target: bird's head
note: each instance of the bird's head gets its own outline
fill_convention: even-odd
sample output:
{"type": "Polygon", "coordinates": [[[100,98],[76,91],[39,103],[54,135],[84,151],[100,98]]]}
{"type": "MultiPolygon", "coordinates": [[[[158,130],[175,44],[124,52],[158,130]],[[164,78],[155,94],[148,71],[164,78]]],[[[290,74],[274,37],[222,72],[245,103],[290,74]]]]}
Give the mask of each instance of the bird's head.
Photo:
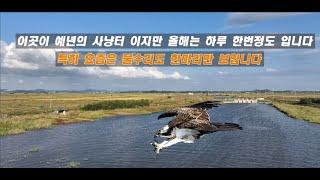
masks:
{"type": "Polygon", "coordinates": [[[161,135],[161,130],[159,130],[157,131],[156,132],[154,135],[154,139],[155,138],[161,135]]]}

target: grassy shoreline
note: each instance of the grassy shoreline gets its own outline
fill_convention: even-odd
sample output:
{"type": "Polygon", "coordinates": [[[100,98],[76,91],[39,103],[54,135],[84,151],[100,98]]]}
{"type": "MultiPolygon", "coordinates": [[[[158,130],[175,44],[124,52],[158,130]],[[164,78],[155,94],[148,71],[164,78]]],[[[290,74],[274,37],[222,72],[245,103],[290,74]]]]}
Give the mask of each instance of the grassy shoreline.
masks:
{"type": "Polygon", "coordinates": [[[53,127],[57,125],[94,121],[98,120],[102,118],[120,115],[138,115],[149,114],[166,110],[171,108],[208,100],[213,97],[200,93],[191,96],[183,93],[163,94],[142,93],[112,94],[80,94],[65,93],[61,94],[48,95],[30,94],[32,95],[19,94],[2,96],[1,103],[0,136],[11,135],[23,133],[28,131],[53,127]],[[111,100],[140,100],[142,99],[147,99],[151,102],[148,106],[131,108],[109,109],[92,110],[87,111],[82,109],[83,105],[111,100]],[[60,115],[53,112],[60,107],[64,107],[69,109],[67,115],[60,115]]]}
{"type": "Polygon", "coordinates": [[[10,135],[23,133],[27,131],[53,127],[57,125],[93,121],[106,117],[121,115],[141,115],[164,111],[174,107],[179,107],[207,100],[211,100],[216,98],[220,99],[231,98],[263,98],[267,101],[271,102],[272,106],[289,116],[293,118],[300,119],[316,123],[320,123],[320,106],[314,106],[297,104],[301,98],[320,98],[320,94],[300,93],[301,94],[279,93],[217,93],[213,94],[201,93],[195,93],[192,95],[185,93],[56,93],[52,94],[34,93],[28,94],[16,93],[14,94],[1,94],[0,105],[1,112],[0,121],[0,136],[10,135]],[[129,106],[119,104],[117,105],[122,108],[110,109],[108,103],[103,101],[112,101],[117,102],[118,100],[131,102],[131,100],[140,100],[145,99],[151,102],[147,106],[141,107],[125,108],[129,106]],[[93,107],[104,107],[101,109],[87,111],[82,108],[89,104],[98,105],[93,107]],[[69,110],[67,115],[60,115],[55,113],[55,109],[64,108],[69,110]]]}
{"type": "Polygon", "coordinates": [[[314,123],[320,123],[320,109],[316,107],[307,106],[303,105],[298,105],[281,102],[272,102],[272,106],[274,107],[281,112],[292,118],[303,120],[314,123]]]}
{"type": "Polygon", "coordinates": [[[58,125],[71,124],[85,122],[95,121],[103,118],[110,117],[114,116],[137,115],[151,114],[160,111],[151,111],[139,110],[137,107],[132,109],[121,109],[125,112],[111,111],[100,111],[88,112],[87,116],[79,112],[77,117],[68,115],[64,116],[46,115],[41,114],[36,116],[33,116],[29,118],[25,118],[24,122],[19,122],[19,120],[7,120],[0,123],[0,136],[12,135],[19,134],[29,131],[43,129],[51,128],[58,125]]]}
{"type": "Polygon", "coordinates": [[[320,123],[320,105],[315,103],[301,103],[301,100],[316,99],[320,99],[320,95],[319,93],[311,92],[270,92],[268,93],[233,93],[232,96],[236,98],[263,98],[267,101],[271,102],[271,105],[278,110],[288,116],[299,120],[303,120],[314,123],[320,123]]]}

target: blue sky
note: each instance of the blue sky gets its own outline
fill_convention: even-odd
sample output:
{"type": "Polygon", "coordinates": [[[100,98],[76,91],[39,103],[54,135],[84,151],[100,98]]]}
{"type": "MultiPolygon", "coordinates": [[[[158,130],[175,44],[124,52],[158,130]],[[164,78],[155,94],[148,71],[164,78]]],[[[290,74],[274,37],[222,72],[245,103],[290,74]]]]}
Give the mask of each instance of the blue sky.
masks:
{"type": "Polygon", "coordinates": [[[49,89],[88,89],[86,88],[113,90],[236,90],[268,89],[279,90],[320,90],[320,60],[319,39],[320,25],[319,21],[320,13],[1,13],[1,88],[14,89],[34,89],[38,88],[49,89]],[[16,33],[317,33],[316,49],[274,50],[265,50],[265,67],[254,68],[250,67],[211,67],[183,68],[171,67],[149,68],[94,68],[90,69],[81,67],[66,69],[54,66],[53,50],[27,50],[15,49],[13,44],[16,33]]]}

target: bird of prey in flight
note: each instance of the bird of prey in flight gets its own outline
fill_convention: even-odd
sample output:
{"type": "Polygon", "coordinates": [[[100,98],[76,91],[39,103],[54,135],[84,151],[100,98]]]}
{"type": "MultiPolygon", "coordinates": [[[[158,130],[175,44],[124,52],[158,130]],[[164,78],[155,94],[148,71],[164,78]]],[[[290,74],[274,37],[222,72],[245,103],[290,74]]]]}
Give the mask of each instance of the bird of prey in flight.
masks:
{"type": "Polygon", "coordinates": [[[210,117],[207,111],[213,107],[218,107],[221,103],[218,101],[207,101],[180,108],[176,108],[163,113],[158,116],[158,119],[175,116],[175,118],[169,122],[166,126],[156,132],[155,137],[161,137],[167,139],[160,143],[155,142],[151,143],[154,147],[157,154],[164,148],[166,148],[180,142],[187,143],[193,143],[197,139],[199,139],[202,135],[219,131],[241,130],[242,128],[238,124],[232,123],[214,123],[210,121],[210,117]]]}

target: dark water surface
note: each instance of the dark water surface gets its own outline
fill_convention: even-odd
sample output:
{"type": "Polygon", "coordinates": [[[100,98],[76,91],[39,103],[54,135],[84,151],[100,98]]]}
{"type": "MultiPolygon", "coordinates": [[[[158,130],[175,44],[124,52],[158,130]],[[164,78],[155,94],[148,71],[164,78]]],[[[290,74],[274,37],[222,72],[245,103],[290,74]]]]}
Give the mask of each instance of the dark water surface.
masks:
{"type": "Polygon", "coordinates": [[[80,163],[80,167],[320,167],[320,125],[292,119],[286,116],[270,106],[262,104],[226,104],[209,111],[214,121],[238,123],[243,127],[243,131],[218,132],[204,136],[194,144],[178,144],[162,151],[159,155],[155,154],[151,145],[154,132],[164,126],[170,119],[160,121],[156,120],[158,113],[150,115],[134,116],[119,116],[92,122],[59,126],[49,129],[34,131],[18,135],[0,137],[1,148],[0,167],[66,167],[68,163],[73,162],[80,163]]]}

